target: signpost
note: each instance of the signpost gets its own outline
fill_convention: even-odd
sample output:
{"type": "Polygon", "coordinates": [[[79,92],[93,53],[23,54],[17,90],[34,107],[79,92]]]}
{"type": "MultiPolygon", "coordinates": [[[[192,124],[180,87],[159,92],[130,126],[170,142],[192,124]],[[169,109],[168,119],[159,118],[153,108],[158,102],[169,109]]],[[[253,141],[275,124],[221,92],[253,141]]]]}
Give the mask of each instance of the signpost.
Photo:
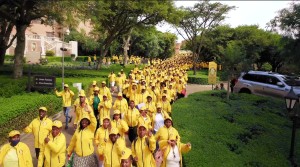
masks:
{"type": "Polygon", "coordinates": [[[217,64],[214,62],[209,62],[209,66],[208,77],[208,84],[211,84],[212,85],[212,89],[213,89],[213,85],[216,84],[217,72],[217,64]]]}
{"type": "Polygon", "coordinates": [[[53,76],[43,76],[39,75],[37,76],[38,75],[34,76],[34,87],[39,88],[55,88],[55,86],[56,78],[53,76]]]}

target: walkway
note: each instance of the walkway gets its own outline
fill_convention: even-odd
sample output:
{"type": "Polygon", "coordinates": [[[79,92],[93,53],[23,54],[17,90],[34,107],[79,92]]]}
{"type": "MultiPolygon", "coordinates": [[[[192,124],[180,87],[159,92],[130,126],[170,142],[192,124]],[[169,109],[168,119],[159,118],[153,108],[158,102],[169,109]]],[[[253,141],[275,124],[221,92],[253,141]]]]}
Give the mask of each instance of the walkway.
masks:
{"type": "MultiPolygon", "coordinates": [[[[31,154],[33,158],[33,165],[36,166],[37,166],[37,160],[35,156],[34,145],[34,139],[32,134],[25,134],[21,135],[21,141],[27,144],[29,147],[31,151],[31,154]]],[[[212,90],[212,86],[210,85],[202,85],[192,84],[188,84],[187,89],[187,95],[197,92],[204,91],[212,90]]],[[[68,146],[72,136],[74,133],[74,128],[70,127],[66,130],[64,129],[62,130],[66,137],[67,142],[67,146],[68,146]]],[[[63,122],[65,121],[65,117],[63,116],[62,112],[60,112],[53,117],[53,119],[58,119],[63,122]]],[[[74,112],[71,112],[74,119],[75,115],[74,112]]],[[[227,83],[223,86],[226,88],[227,87],[227,83]]],[[[128,144],[127,147],[129,144],[129,142],[126,143],[128,144]]],[[[72,121],[71,126],[73,123],[72,121]]],[[[116,94],[113,95],[116,96],[116,94]]],[[[114,99],[113,100],[114,102],[114,99]]]]}

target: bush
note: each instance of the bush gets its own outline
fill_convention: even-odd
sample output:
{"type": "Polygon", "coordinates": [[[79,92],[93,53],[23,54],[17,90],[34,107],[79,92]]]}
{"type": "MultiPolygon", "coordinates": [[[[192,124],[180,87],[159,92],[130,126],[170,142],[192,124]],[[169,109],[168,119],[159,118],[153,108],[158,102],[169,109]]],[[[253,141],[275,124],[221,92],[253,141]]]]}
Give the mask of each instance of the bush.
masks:
{"type": "Polygon", "coordinates": [[[193,76],[189,76],[188,79],[188,83],[195,84],[207,85],[208,83],[208,79],[206,78],[201,78],[193,76]]]}
{"type": "Polygon", "coordinates": [[[41,58],[40,60],[40,64],[44,65],[48,64],[48,62],[47,58],[41,58]]]}
{"type": "Polygon", "coordinates": [[[0,106],[1,104],[0,113],[0,145],[7,141],[7,135],[10,131],[14,129],[21,130],[25,127],[38,115],[37,111],[40,106],[45,106],[48,110],[48,115],[52,115],[61,109],[61,98],[58,98],[54,95],[43,95],[35,93],[31,93],[33,94],[28,94],[20,96],[14,96],[10,98],[0,98],[0,106]]]}
{"type": "Polygon", "coordinates": [[[272,67],[270,63],[267,62],[262,65],[262,70],[267,71],[272,71],[272,67]]]}
{"type": "Polygon", "coordinates": [[[88,56],[77,56],[76,59],[76,61],[83,62],[87,62],[88,58],[88,56]]]}
{"type": "Polygon", "coordinates": [[[52,50],[47,50],[46,52],[46,56],[54,56],[55,54],[56,53],[52,50]]]}
{"type": "MultiPolygon", "coordinates": [[[[49,57],[47,58],[49,63],[52,62],[62,62],[62,57],[49,57]]],[[[64,57],[64,62],[71,62],[72,60],[72,58],[70,57],[64,57]]]]}
{"type": "Polygon", "coordinates": [[[0,97],[4,97],[8,98],[15,95],[20,95],[24,93],[25,93],[27,82],[26,78],[22,79],[17,82],[15,80],[5,77],[1,77],[0,84],[1,89],[0,90],[0,97]]]}

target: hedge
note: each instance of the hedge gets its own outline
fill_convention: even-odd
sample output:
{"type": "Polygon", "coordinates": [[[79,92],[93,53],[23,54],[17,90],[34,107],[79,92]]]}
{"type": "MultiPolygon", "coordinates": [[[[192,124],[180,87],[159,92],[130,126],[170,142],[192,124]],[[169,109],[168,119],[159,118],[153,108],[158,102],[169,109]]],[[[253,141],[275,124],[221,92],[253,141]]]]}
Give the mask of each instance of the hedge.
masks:
{"type": "Polygon", "coordinates": [[[0,105],[2,106],[0,109],[0,145],[7,141],[7,135],[10,131],[14,129],[21,130],[29,124],[34,118],[38,116],[37,111],[39,107],[43,106],[47,107],[48,111],[47,115],[52,115],[60,110],[62,105],[61,100],[54,95],[46,95],[35,93],[30,94],[14,96],[10,98],[0,98],[0,105]]]}
{"type": "Polygon", "coordinates": [[[0,93],[0,97],[4,97],[8,98],[14,95],[19,95],[25,93],[26,86],[27,84],[27,79],[25,78],[18,80],[17,82],[13,79],[6,77],[1,76],[0,79],[0,88],[1,86],[0,93]]]}
{"type": "Polygon", "coordinates": [[[202,78],[189,76],[188,79],[188,83],[195,84],[207,85],[208,83],[208,79],[206,78],[202,78]]]}
{"type": "MultiPolygon", "coordinates": [[[[48,62],[62,62],[62,57],[47,57],[48,62]]],[[[64,57],[64,61],[67,62],[71,62],[72,61],[71,57],[64,57]]]]}

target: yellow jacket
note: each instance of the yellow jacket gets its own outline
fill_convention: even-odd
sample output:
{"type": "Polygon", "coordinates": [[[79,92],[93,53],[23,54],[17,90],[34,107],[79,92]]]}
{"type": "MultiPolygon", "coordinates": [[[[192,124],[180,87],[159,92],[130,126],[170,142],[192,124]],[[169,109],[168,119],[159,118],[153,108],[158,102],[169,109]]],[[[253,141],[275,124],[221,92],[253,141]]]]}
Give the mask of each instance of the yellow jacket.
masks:
{"type": "Polygon", "coordinates": [[[112,141],[110,140],[109,139],[105,146],[100,145],[98,146],[98,150],[100,157],[100,159],[104,159],[104,163],[103,161],[104,167],[120,167],[120,164],[122,152],[126,146],[125,147],[125,143],[122,140],[118,139],[117,140],[115,143],[110,142],[112,141]]]}
{"type": "Polygon", "coordinates": [[[24,130],[25,133],[33,133],[34,137],[34,143],[35,148],[39,148],[43,145],[44,141],[44,140],[48,134],[49,134],[52,129],[52,120],[46,117],[44,117],[42,121],[41,121],[39,117],[37,118],[35,118],[24,130]]]}
{"type": "Polygon", "coordinates": [[[101,87],[99,88],[99,92],[100,96],[103,96],[104,94],[108,96],[106,97],[110,100],[112,100],[112,96],[109,88],[105,86],[106,87],[101,87]]]}
{"type": "Polygon", "coordinates": [[[162,110],[168,112],[166,113],[171,113],[172,111],[171,105],[169,101],[161,101],[162,109],[162,110]]]}
{"type": "Polygon", "coordinates": [[[150,131],[152,128],[152,120],[147,114],[146,117],[143,117],[141,114],[138,119],[138,126],[142,124],[143,125],[148,125],[147,129],[148,128],[150,131]]]}
{"type": "MultiPolygon", "coordinates": [[[[170,152],[171,148],[171,145],[168,144],[168,140],[163,140],[159,142],[159,147],[161,150],[165,150],[163,152],[163,161],[161,165],[161,167],[166,167],[166,161],[167,157],[170,152]]],[[[189,146],[185,144],[178,141],[177,142],[177,146],[179,151],[180,157],[180,164],[181,162],[180,166],[182,167],[182,153],[186,153],[190,151],[191,150],[191,146],[189,146]]]]}
{"type": "Polygon", "coordinates": [[[118,128],[119,133],[121,137],[125,140],[125,133],[129,131],[128,130],[129,128],[127,123],[125,123],[127,122],[121,119],[117,120],[119,121],[116,120],[112,120],[111,123],[111,127],[114,128],[118,128]]]}
{"type": "Polygon", "coordinates": [[[129,97],[130,101],[133,100],[135,103],[137,105],[141,103],[142,103],[143,100],[142,99],[141,94],[135,93],[131,93],[129,97]]]}
{"type": "MultiPolygon", "coordinates": [[[[78,105],[75,110],[76,116],[74,122],[74,124],[79,124],[79,122],[83,117],[88,116],[89,118],[89,115],[87,111],[86,112],[85,107],[80,107],[82,106],[78,105]]],[[[92,107],[86,103],[88,110],[93,111],[92,107]]],[[[95,115],[93,114],[95,113],[91,112],[92,115],[95,115]]]]}
{"type": "Polygon", "coordinates": [[[62,96],[63,102],[63,107],[70,107],[71,105],[72,99],[74,95],[74,92],[70,90],[66,92],[67,91],[63,91],[59,92],[56,90],[55,92],[57,96],[60,96],[58,97],[62,96]]]}
{"type": "Polygon", "coordinates": [[[103,146],[104,146],[109,139],[109,130],[107,129],[103,129],[105,128],[101,127],[99,128],[98,128],[96,132],[94,141],[95,141],[96,146],[100,145],[99,144],[103,146]]]}
{"type": "MultiPolygon", "coordinates": [[[[88,101],[90,102],[88,103],[91,107],[93,105],[95,96],[93,93],[89,98],[88,101]]],[[[103,101],[103,95],[102,97],[99,93],[98,95],[99,100],[100,98],[100,102],[103,101]]]]}
{"type": "Polygon", "coordinates": [[[148,91],[145,92],[140,94],[141,102],[142,103],[146,103],[147,101],[147,96],[149,95],[148,91]]]}
{"type": "Polygon", "coordinates": [[[137,165],[139,167],[155,167],[156,165],[152,152],[156,149],[156,141],[152,134],[152,136],[150,137],[145,136],[142,138],[138,137],[132,144],[131,146],[132,154],[133,158],[137,157],[138,158],[137,165]],[[148,138],[148,141],[146,141],[146,138],[148,138]]]}
{"type": "Polygon", "coordinates": [[[127,112],[128,108],[128,104],[127,100],[123,98],[122,100],[116,99],[114,103],[113,108],[115,110],[120,110],[121,113],[124,114],[127,112]]]}
{"type": "Polygon", "coordinates": [[[110,82],[115,82],[116,76],[114,73],[113,74],[109,74],[109,76],[108,77],[110,82]]]}
{"type": "Polygon", "coordinates": [[[64,134],[63,133],[59,133],[54,139],[51,133],[49,136],[50,141],[42,147],[41,148],[38,161],[38,167],[61,167],[65,165],[66,155],[66,139],[64,134]]]}
{"type": "Polygon", "coordinates": [[[103,100],[99,103],[98,108],[99,113],[100,117],[100,120],[103,120],[104,117],[109,117],[110,119],[110,110],[112,106],[112,104],[111,100],[109,100],[103,101],[103,100]]]}
{"type": "Polygon", "coordinates": [[[135,108],[131,109],[131,107],[129,107],[125,115],[125,118],[124,119],[127,123],[129,127],[133,127],[138,125],[138,119],[140,115],[139,111],[135,108]]]}
{"type": "Polygon", "coordinates": [[[145,104],[146,108],[150,111],[147,113],[151,118],[153,114],[156,113],[156,103],[152,101],[149,103],[148,100],[145,104]]]}
{"type": "Polygon", "coordinates": [[[77,155],[81,157],[86,156],[88,156],[94,153],[94,142],[93,144],[94,138],[94,133],[96,129],[96,124],[97,124],[95,116],[90,112],[91,113],[89,117],[90,117],[90,125],[84,129],[80,131],[79,130],[79,126],[72,137],[71,141],[67,149],[67,154],[70,156],[74,149],[77,155]]]}
{"type": "Polygon", "coordinates": [[[161,127],[155,135],[155,139],[158,141],[165,140],[169,140],[170,137],[174,135],[175,136],[177,136],[177,140],[180,141],[180,136],[177,130],[173,127],[172,126],[168,128],[166,126],[162,126],[164,127],[161,127]]]}
{"type": "MultiPolygon", "coordinates": [[[[19,167],[33,167],[32,159],[29,147],[24,143],[22,142],[20,142],[14,147],[16,150],[19,162],[19,167]]],[[[6,159],[4,159],[9,150],[12,149],[12,145],[11,147],[10,143],[8,143],[4,145],[3,146],[0,150],[0,166],[2,166],[5,160],[6,159]]]]}

